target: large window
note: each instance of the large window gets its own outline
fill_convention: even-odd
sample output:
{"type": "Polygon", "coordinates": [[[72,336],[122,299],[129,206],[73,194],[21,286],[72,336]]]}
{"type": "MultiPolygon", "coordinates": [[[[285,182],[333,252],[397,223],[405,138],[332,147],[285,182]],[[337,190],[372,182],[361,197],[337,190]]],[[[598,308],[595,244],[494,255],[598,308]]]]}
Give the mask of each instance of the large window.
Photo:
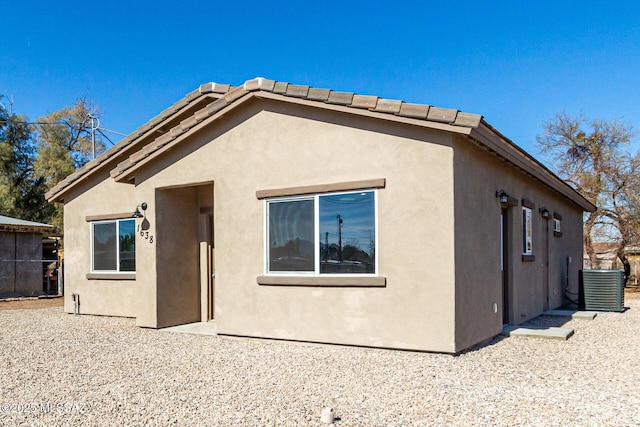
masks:
{"type": "Polygon", "coordinates": [[[131,272],[135,271],[135,219],[124,219],[123,220],[97,221],[91,223],[92,239],[92,271],[97,272],[131,272]]]}
{"type": "Polygon", "coordinates": [[[266,269],[268,273],[335,274],[376,274],[376,192],[372,190],[270,199],[266,201],[267,227],[266,233],[268,242],[266,269]]]}

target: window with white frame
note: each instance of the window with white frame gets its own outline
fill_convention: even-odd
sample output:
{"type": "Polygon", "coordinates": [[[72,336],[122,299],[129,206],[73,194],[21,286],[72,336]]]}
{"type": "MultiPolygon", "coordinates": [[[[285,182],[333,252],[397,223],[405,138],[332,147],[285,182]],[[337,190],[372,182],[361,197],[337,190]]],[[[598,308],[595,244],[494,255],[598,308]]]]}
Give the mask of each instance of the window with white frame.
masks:
{"type": "Polygon", "coordinates": [[[92,255],[92,271],[97,272],[135,272],[135,219],[122,219],[120,220],[114,220],[96,221],[91,223],[92,255]]]}
{"type": "Polygon", "coordinates": [[[532,255],[533,252],[532,247],[532,209],[527,207],[523,206],[522,211],[522,222],[523,230],[522,234],[523,238],[523,255],[532,255]]]}
{"type": "Polygon", "coordinates": [[[267,274],[307,274],[311,275],[342,274],[376,274],[376,190],[366,190],[290,197],[280,197],[266,200],[266,268],[267,274]]]}
{"type": "Polygon", "coordinates": [[[554,218],[553,222],[554,224],[553,231],[557,233],[561,232],[561,223],[560,219],[554,218]]]}

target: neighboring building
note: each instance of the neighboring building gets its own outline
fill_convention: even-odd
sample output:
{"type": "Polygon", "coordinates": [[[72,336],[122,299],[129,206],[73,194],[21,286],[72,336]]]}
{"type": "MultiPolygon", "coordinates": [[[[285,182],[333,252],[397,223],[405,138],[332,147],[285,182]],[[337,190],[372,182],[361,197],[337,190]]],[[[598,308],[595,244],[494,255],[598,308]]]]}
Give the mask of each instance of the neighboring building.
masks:
{"type": "Polygon", "coordinates": [[[157,328],[215,318],[218,334],[456,353],[500,333],[504,323],[519,323],[562,304],[565,286],[577,292],[582,246],[582,214],[595,206],[475,114],[258,78],[237,87],[212,83],[201,86],[49,191],[48,200],[64,203],[65,241],[65,311],[74,312],[72,293],[80,300],[80,313],[136,317],[138,326],[157,328]]]}
{"type": "MultiPolygon", "coordinates": [[[[617,244],[610,242],[595,242],[593,245],[595,253],[599,263],[598,268],[607,270],[612,269],[624,270],[624,266],[617,256],[617,244]]],[[[630,265],[630,274],[627,282],[627,286],[633,286],[637,287],[639,285],[640,269],[640,247],[636,246],[625,246],[624,251],[630,265]]],[[[583,265],[585,269],[591,269],[593,267],[585,249],[583,257],[583,265]]]]}
{"type": "Polygon", "coordinates": [[[34,295],[43,293],[43,278],[46,268],[43,264],[43,234],[49,233],[52,229],[51,225],[17,219],[5,216],[0,216],[0,294],[15,295],[34,295]]]}
{"type": "MultiPolygon", "coordinates": [[[[612,269],[617,269],[617,265],[616,244],[608,242],[594,242],[593,247],[599,264],[598,268],[607,270],[612,269]]],[[[590,269],[594,268],[588,255],[585,248],[583,248],[583,269],[590,269]]]]}

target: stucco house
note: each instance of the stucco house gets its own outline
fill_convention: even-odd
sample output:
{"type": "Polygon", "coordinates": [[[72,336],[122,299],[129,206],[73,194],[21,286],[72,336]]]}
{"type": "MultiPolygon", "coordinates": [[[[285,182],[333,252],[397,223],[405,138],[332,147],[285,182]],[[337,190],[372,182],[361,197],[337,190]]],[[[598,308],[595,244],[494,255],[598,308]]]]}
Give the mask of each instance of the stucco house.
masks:
{"type": "Polygon", "coordinates": [[[192,322],[215,320],[217,334],[452,353],[459,352],[500,333],[504,323],[520,323],[562,303],[566,286],[577,292],[582,252],[582,214],[595,206],[477,115],[425,105],[256,78],[236,87],[214,83],[202,85],[52,189],[47,196],[50,201],[64,203],[66,312],[74,312],[72,293],[80,302],[80,313],[134,317],[140,327],[159,328],[192,322]]]}
{"type": "Polygon", "coordinates": [[[35,295],[43,293],[43,278],[47,266],[43,264],[43,235],[51,232],[53,226],[47,224],[19,219],[0,215],[0,295],[14,296],[19,295],[35,295]]]}

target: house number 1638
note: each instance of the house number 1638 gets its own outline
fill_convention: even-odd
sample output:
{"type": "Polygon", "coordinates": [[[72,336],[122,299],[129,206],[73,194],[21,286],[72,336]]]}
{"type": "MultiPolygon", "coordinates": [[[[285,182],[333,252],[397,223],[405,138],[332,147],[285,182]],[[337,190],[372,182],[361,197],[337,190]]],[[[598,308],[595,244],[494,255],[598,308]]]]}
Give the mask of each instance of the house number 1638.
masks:
{"type": "Polygon", "coordinates": [[[144,239],[149,241],[150,244],[152,244],[154,240],[154,236],[147,231],[143,230],[142,230],[140,225],[138,225],[137,230],[138,233],[139,231],[139,235],[144,238],[144,239]]]}

